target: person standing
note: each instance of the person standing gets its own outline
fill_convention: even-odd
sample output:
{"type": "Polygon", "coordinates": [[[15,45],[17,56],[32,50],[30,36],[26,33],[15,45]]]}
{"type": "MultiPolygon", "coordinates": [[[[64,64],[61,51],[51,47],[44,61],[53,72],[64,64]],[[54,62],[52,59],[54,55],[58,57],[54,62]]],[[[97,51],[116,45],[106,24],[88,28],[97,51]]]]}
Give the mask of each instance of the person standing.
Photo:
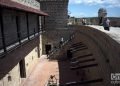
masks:
{"type": "Polygon", "coordinates": [[[110,20],[106,17],[105,19],[104,17],[103,24],[104,30],[108,30],[109,32],[110,28],[110,20]]]}
{"type": "Polygon", "coordinates": [[[64,41],[64,40],[63,36],[60,40],[59,47],[60,48],[61,48],[64,41]]]}
{"type": "Polygon", "coordinates": [[[86,19],[83,18],[82,20],[82,24],[85,25],[86,25],[86,19]]]}

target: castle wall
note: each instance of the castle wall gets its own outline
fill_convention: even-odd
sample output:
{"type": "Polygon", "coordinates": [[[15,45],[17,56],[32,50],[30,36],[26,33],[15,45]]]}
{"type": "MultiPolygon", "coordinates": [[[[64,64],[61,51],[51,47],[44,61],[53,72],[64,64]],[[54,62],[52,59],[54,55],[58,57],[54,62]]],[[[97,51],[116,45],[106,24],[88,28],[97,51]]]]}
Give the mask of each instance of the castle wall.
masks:
{"type": "Polygon", "coordinates": [[[38,20],[41,19],[39,15],[34,13],[19,10],[3,7],[1,5],[0,10],[1,10],[0,13],[0,66],[0,86],[20,86],[20,84],[24,82],[24,81],[28,76],[31,72],[34,67],[34,66],[42,54],[42,42],[40,31],[39,33],[41,26],[41,21],[38,20]]]}
{"type": "Polygon", "coordinates": [[[62,29],[67,27],[67,22],[68,14],[67,16],[68,12],[68,0],[40,0],[41,6],[41,10],[42,10],[49,14],[49,15],[47,18],[46,16],[45,23],[46,26],[45,26],[47,30],[54,29],[62,29]]]}

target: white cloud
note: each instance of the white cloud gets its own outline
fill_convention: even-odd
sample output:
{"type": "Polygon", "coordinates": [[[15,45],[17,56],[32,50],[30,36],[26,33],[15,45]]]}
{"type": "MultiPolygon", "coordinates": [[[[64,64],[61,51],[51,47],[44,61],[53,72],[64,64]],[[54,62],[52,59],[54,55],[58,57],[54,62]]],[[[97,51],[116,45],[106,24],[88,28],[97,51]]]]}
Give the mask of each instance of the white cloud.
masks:
{"type": "Polygon", "coordinates": [[[69,0],[69,3],[72,4],[80,4],[84,3],[85,4],[98,3],[102,3],[104,1],[102,0],[69,0]]]}
{"type": "Polygon", "coordinates": [[[99,15],[96,13],[94,13],[90,15],[83,12],[73,12],[75,13],[71,13],[70,16],[74,16],[79,18],[82,17],[88,17],[89,16],[90,17],[94,17],[92,16],[97,17],[99,15]]]}
{"type": "Polygon", "coordinates": [[[82,12],[74,12],[74,14],[71,13],[70,16],[81,17],[86,17],[86,14],[82,12]]]}
{"type": "Polygon", "coordinates": [[[69,3],[72,4],[77,4],[82,3],[82,0],[69,0],[69,3]]]}
{"type": "Polygon", "coordinates": [[[69,0],[69,3],[72,4],[81,4],[94,5],[98,5],[96,4],[102,5],[106,4],[110,7],[120,7],[120,0],[69,0]]]}

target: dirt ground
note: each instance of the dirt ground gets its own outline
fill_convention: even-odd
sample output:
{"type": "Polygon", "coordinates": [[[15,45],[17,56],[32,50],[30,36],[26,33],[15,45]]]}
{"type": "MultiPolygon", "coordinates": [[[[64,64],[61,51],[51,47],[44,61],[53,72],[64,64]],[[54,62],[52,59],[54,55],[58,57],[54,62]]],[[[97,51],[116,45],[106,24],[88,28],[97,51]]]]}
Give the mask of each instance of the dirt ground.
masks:
{"type": "Polygon", "coordinates": [[[50,61],[45,57],[47,56],[42,56],[38,63],[35,67],[34,70],[29,76],[26,80],[24,84],[22,85],[25,86],[45,86],[50,77],[50,75],[55,75],[56,78],[59,79],[59,76],[58,63],[57,61],[50,61]]]}
{"type": "Polygon", "coordinates": [[[27,78],[23,84],[22,86],[46,86],[47,82],[48,84],[48,80],[49,80],[51,75],[55,76],[53,81],[56,81],[57,78],[57,84],[61,83],[60,84],[61,86],[65,84],[66,83],[70,82],[77,81],[81,80],[81,76],[84,74],[82,73],[84,71],[79,70],[82,72],[79,72],[79,75],[78,72],[79,71],[74,71],[70,70],[70,64],[69,60],[65,61],[59,61],[53,60],[55,61],[49,61],[46,56],[42,56],[39,61],[36,65],[33,71],[27,78]]]}

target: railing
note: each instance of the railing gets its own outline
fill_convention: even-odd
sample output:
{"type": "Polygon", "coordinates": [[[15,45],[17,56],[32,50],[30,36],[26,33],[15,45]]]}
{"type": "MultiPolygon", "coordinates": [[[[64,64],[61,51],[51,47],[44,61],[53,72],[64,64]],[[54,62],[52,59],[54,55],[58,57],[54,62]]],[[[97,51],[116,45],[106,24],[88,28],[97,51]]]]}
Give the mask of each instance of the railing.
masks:
{"type": "Polygon", "coordinates": [[[53,60],[61,59],[59,58],[60,54],[60,51],[62,51],[62,48],[66,46],[68,42],[72,40],[74,38],[74,34],[71,34],[69,38],[70,39],[68,39],[61,44],[60,44],[55,48],[57,49],[55,49],[51,51],[50,50],[49,57],[48,59],[53,60]]]}
{"type": "MultiPolygon", "coordinates": [[[[0,57],[3,57],[7,52],[15,49],[15,48],[20,46],[20,45],[25,43],[37,37],[38,35],[39,37],[39,34],[43,33],[43,30],[40,30],[40,32],[34,33],[33,34],[29,36],[30,40],[29,38],[28,40],[28,36],[21,38],[19,42],[17,37],[17,40],[10,43],[5,46],[6,50],[6,52],[3,47],[3,46],[4,45],[0,46],[0,57]]],[[[4,38],[1,37],[0,39],[2,40],[4,38]]]]}

